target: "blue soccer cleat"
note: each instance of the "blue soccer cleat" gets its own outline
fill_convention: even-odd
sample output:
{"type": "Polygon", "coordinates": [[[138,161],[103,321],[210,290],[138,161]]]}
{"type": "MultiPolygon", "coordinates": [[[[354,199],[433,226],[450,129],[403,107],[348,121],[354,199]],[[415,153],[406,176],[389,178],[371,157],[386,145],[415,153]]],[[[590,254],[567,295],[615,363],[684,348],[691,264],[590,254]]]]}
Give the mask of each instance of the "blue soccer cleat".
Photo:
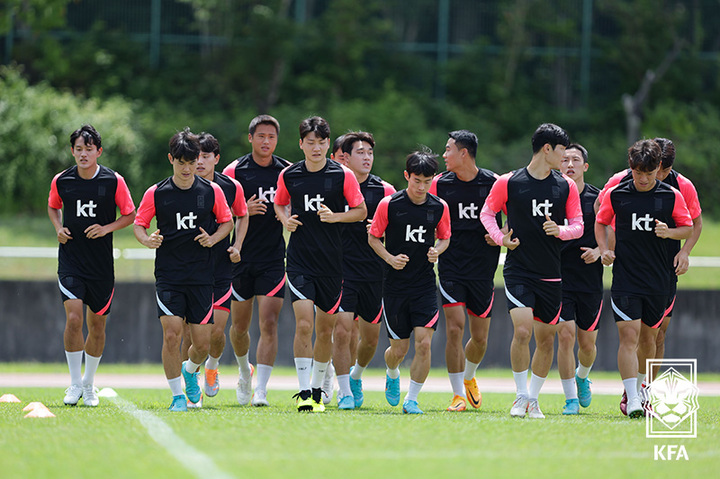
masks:
{"type": "Polygon", "coordinates": [[[580,405],[578,399],[567,399],[564,408],[562,412],[563,415],[579,415],[579,409],[580,405]]]}
{"type": "Polygon", "coordinates": [[[408,414],[423,414],[423,411],[419,409],[418,404],[418,402],[413,400],[406,400],[403,404],[403,413],[408,414]]]}
{"type": "Polygon", "coordinates": [[[580,378],[576,375],[575,377],[577,388],[578,397],[580,406],[585,408],[589,406],[592,399],[592,395],[590,386],[591,382],[588,378],[580,378]]]}
{"type": "Polygon", "coordinates": [[[356,380],[352,378],[352,371],[353,367],[350,372],[351,374],[349,379],[351,392],[354,398],[355,408],[359,408],[363,405],[364,397],[362,387],[362,379],[358,379],[356,380]]]}
{"type": "Polygon", "coordinates": [[[350,410],[355,409],[355,401],[352,395],[346,395],[348,396],[343,396],[338,398],[338,409],[343,410],[350,410]]]}
{"type": "Polygon", "coordinates": [[[182,367],[181,371],[185,382],[187,399],[193,403],[198,403],[202,396],[201,390],[199,384],[198,385],[199,372],[192,373],[188,373],[185,366],[187,361],[182,363],[182,367]]]}
{"type": "Polygon", "coordinates": [[[398,406],[400,399],[400,382],[399,377],[394,379],[386,375],[385,394],[386,399],[391,406],[398,406]]]}
{"type": "Polygon", "coordinates": [[[187,403],[186,399],[184,395],[178,395],[173,397],[172,402],[169,408],[169,411],[174,412],[187,412],[187,403]]]}

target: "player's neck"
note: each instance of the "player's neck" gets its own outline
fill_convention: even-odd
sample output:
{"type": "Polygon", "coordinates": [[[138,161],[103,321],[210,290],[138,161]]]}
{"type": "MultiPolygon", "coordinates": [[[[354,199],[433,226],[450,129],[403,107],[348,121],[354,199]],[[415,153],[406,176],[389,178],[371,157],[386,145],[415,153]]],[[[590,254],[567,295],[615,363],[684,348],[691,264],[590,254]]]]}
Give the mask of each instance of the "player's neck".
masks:
{"type": "Polygon", "coordinates": [[[576,180],[575,181],[579,194],[580,192],[581,194],[585,186],[584,178],[582,177],[581,177],[576,180]]]}
{"type": "Polygon", "coordinates": [[[213,182],[215,179],[215,172],[213,168],[208,174],[204,175],[197,175],[208,181],[213,182]]]}
{"type": "Polygon", "coordinates": [[[533,156],[531,161],[526,168],[527,168],[529,174],[534,178],[540,180],[547,178],[551,173],[552,169],[545,159],[542,154],[537,154],[533,156]]]}
{"type": "Polygon", "coordinates": [[[356,179],[357,180],[359,184],[361,184],[367,180],[369,176],[369,173],[362,173],[354,172],[356,179]]]}
{"type": "Polygon", "coordinates": [[[78,167],[77,171],[80,178],[87,180],[92,179],[97,173],[100,167],[97,163],[93,166],[82,168],[78,167]]]}
{"type": "Polygon", "coordinates": [[[458,170],[453,171],[458,179],[465,182],[468,182],[472,180],[477,176],[479,169],[474,163],[463,164],[458,170]]]}
{"type": "Polygon", "coordinates": [[[307,158],[305,159],[305,163],[306,169],[310,172],[316,172],[321,170],[325,167],[327,163],[327,159],[323,157],[322,160],[314,161],[307,158]]]}
{"type": "Polygon", "coordinates": [[[406,190],[408,198],[413,203],[417,205],[421,205],[425,203],[427,199],[427,194],[426,192],[419,195],[414,195],[408,190],[406,190]]]}
{"type": "Polygon", "coordinates": [[[173,183],[179,188],[183,190],[190,189],[194,183],[195,179],[195,175],[191,175],[187,180],[181,176],[173,175],[172,178],[173,183]]]}
{"type": "Polygon", "coordinates": [[[254,152],[251,153],[253,161],[260,166],[269,166],[272,161],[272,153],[268,156],[262,156],[258,155],[254,152]]]}

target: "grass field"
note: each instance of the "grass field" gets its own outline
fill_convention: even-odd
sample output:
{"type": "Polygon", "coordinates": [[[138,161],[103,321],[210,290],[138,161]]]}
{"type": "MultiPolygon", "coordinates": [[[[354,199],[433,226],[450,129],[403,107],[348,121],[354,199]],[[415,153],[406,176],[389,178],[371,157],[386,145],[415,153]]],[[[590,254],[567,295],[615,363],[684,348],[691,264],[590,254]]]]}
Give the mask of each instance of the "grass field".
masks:
{"type": "MultiPolygon", "coordinates": [[[[0,403],[0,476],[30,478],[96,477],[101,478],[144,477],[202,478],[331,477],[349,478],[560,477],[582,478],[601,477],[712,477],[720,461],[720,397],[700,397],[697,439],[646,439],[644,420],[630,420],[618,414],[617,397],[596,395],[591,406],[576,417],[561,416],[562,396],[541,395],[546,420],[512,419],[508,415],[512,394],[486,393],[480,411],[446,413],[448,394],[421,393],[420,402],[426,414],[412,418],[386,403],[382,392],[367,392],[362,410],[340,412],[332,405],[325,414],[299,414],[294,410],[289,391],[270,391],[270,408],[238,407],[232,389],[222,389],[216,398],[205,400],[204,409],[180,413],[168,413],[169,394],[167,390],[118,389],[118,399],[102,398],[99,408],[69,407],[62,405],[63,390],[58,388],[7,388],[0,393],[13,393],[23,401],[19,404],[0,403]],[[654,445],[684,444],[689,460],[654,461],[654,445]],[[48,419],[24,419],[21,409],[30,401],[43,401],[57,417],[48,419]]],[[[24,365],[19,370],[44,372],[61,368],[61,364],[48,367],[24,365]]],[[[102,372],[123,372],[133,367],[107,365],[102,372]]],[[[144,365],[138,371],[152,370],[159,374],[158,365],[144,365]]]]}

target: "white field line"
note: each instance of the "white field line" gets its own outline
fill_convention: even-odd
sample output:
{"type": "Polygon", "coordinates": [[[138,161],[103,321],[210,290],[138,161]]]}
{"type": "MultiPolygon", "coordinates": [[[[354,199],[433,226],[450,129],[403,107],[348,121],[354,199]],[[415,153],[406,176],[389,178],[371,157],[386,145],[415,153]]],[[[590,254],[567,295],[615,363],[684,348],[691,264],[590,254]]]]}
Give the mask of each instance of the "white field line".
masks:
{"type": "Polygon", "coordinates": [[[233,477],[217,467],[211,458],[186,442],[173,431],[171,427],[151,412],[139,409],[132,403],[118,396],[109,399],[123,412],[135,418],[141,423],[153,440],[161,446],[173,457],[198,478],[203,479],[208,477],[225,479],[233,477]]]}

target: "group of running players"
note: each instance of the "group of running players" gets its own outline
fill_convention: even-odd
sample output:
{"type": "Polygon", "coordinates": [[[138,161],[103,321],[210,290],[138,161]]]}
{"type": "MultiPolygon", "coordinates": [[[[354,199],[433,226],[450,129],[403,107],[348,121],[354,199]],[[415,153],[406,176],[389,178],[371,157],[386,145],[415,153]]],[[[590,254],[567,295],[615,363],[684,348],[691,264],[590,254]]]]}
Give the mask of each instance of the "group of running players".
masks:
{"type": "Polygon", "coordinates": [[[447,331],[446,362],[453,395],[448,412],[481,407],[482,397],[475,374],[486,352],[494,291],[494,279],[502,245],[507,251],[504,268],[505,291],[513,327],[510,359],[518,394],[509,413],[516,417],[544,418],[537,399],[553,361],[555,335],[558,339],[558,367],[566,400],[562,414],[575,415],[592,401],[589,376],[596,354],[596,340],[603,295],[603,265],[613,264],[612,307],[619,333],[618,366],[625,388],[620,409],[631,418],[643,416],[650,404],[644,396],[645,359],[663,356],[665,334],[671,317],[678,275],[687,271],[689,254],[699,237],[702,224],[697,193],[691,182],[673,170],[674,146],[669,139],[640,140],[628,149],[629,169],[614,175],[602,191],[583,180],[589,165],[587,149],[571,142],[564,129],[546,122],[532,136],[532,158],[527,166],[501,176],[476,165],[477,136],[466,130],[450,131],[443,156],[447,170],[438,175],[438,157],[426,148],[407,155],[404,175],[408,186],[399,192],[372,172],[375,142],[370,132],[347,132],[331,145],[329,124],[319,116],[301,121],[298,140],[305,159],[292,164],[274,154],[281,126],[273,116],[261,115],[250,121],[248,139],[253,150],[217,173],[221,147],[212,135],[184,130],[171,137],[168,156],[173,175],[147,189],[137,210],[122,176],[97,163],[102,151],[100,134],[88,124],[73,132],[69,140],[76,165],[54,176],[47,210],[59,238],[59,285],[66,312],[64,343],[71,379],[64,404],[98,406],[94,377],[104,348],[106,320],[114,292],[112,232],[133,223],[137,241],[156,251],[155,268],[157,309],[163,331],[162,361],[172,396],[171,411],[184,411],[219,393],[218,363],[226,343],[225,328],[230,318],[230,340],[238,365],[237,401],[241,405],[268,406],[267,387],[278,349],[277,325],[287,282],[296,321],[293,351],[300,391],[295,396],[298,411],[322,412],[332,399],[335,375],[338,383],[337,407],[342,410],[360,408],[364,401],[362,375],[375,353],[383,322],[391,344],[384,353],[386,367],[386,400],[395,407],[400,403],[400,365],[414,342],[409,387],[402,406],[403,413],[422,414],[417,399],[430,370],[432,338],[439,318],[436,288],[440,290],[447,331]],[[260,329],[255,366],[249,363],[250,324],[256,300],[260,329]],[[83,305],[87,305],[88,339],[83,338],[83,305]],[[462,345],[467,316],[470,339],[462,345]],[[529,343],[534,334],[536,347],[531,360],[529,343]],[[286,251],[283,228],[290,233],[286,251]],[[157,228],[148,233],[154,216],[157,228]],[[577,368],[574,352],[577,335],[577,368]]]}

